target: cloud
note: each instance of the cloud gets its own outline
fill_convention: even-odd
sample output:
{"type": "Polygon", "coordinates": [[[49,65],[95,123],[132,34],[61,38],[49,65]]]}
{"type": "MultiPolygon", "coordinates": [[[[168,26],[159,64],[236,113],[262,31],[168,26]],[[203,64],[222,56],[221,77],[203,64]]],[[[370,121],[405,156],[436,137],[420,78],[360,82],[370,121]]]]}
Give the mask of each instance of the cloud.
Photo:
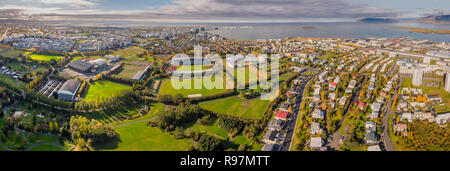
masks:
{"type": "MultiPolygon", "coordinates": [[[[393,17],[397,16],[401,13],[392,9],[383,7],[376,7],[344,0],[172,0],[172,4],[155,7],[143,7],[143,9],[121,10],[99,10],[100,0],[32,0],[35,2],[48,5],[34,9],[27,6],[17,6],[13,9],[22,9],[22,13],[35,16],[41,19],[80,20],[133,20],[137,21],[154,20],[168,20],[195,21],[200,22],[206,20],[225,21],[238,20],[267,21],[280,20],[289,20],[316,19],[323,18],[327,19],[346,18],[383,17],[393,17]],[[70,8],[66,6],[74,6],[80,8],[70,8]]],[[[31,0],[21,0],[25,2],[31,0]]]]}
{"type": "Polygon", "coordinates": [[[28,1],[40,3],[48,5],[59,5],[75,7],[80,8],[93,7],[99,5],[98,0],[26,0],[24,1],[28,1]]]}
{"type": "Polygon", "coordinates": [[[283,18],[287,19],[300,18],[351,18],[374,17],[393,17],[399,14],[392,9],[379,7],[368,6],[368,5],[340,0],[251,0],[244,1],[240,0],[173,0],[174,4],[170,5],[162,6],[159,11],[160,12],[172,15],[199,17],[222,17],[245,18],[267,18],[271,19],[276,18],[283,18]]]}

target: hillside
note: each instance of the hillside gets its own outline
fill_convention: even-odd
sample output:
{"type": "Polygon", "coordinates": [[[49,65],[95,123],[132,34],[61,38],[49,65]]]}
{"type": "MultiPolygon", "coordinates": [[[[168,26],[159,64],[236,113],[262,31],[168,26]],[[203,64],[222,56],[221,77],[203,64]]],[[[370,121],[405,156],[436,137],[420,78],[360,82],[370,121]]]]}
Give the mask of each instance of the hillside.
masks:
{"type": "Polygon", "coordinates": [[[450,15],[439,15],[437,16],[429,16],[418,19],[417,22],[433,24],[450,24],[450,15]]]}

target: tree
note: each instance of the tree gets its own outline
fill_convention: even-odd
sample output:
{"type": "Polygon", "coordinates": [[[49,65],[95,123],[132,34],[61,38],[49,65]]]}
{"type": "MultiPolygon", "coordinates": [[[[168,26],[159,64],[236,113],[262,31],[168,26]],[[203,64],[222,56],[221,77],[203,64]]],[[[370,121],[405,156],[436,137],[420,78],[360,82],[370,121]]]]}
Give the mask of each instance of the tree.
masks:
{"type": "Polygon", "coordinates": [[[172,95],[159,95],[158,97],[158,101],[160,101],[160,102],[165,104],[169,104],[173,103],[173,99],[172,95]]]}

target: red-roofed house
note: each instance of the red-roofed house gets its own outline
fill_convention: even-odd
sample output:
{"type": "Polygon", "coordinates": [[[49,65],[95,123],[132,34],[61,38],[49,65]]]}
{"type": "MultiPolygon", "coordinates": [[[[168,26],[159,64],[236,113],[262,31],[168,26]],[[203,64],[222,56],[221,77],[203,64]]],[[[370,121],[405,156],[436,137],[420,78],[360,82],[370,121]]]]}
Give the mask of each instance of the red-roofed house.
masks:
{"type": "Polygon", "coordinates": [[[335,82],[330,82],[329,85],[330,90],[333,91],[336,89],[337,85],[337,83],[335,82]]]}
{"type": "Polygon", "coordinates": [[[363,110],[365,104],[363,102],[359,102],[358,106],[360,110],[363,110]]]}
{"type": "Polygon", "coordinates": [[[275,118],[283,120],[287,120],[288,112],[286,111],[278,110],[276,113],[275,118]]]}

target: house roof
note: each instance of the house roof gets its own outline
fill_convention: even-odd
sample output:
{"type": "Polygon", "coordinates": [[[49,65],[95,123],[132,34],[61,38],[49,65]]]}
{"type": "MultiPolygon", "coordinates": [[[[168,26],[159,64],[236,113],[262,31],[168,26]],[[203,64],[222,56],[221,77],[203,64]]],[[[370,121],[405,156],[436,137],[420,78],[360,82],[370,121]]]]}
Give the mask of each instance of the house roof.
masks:
{"type": "Polygon", "coordinates": [[[328,84],[335,86],[337,86],[337,83],[335,82],[331,82],[328,84]]]}
{"type": "Polygon", "coordinates": [[[277,118],[286,119],[288,114],[288,112],[280,110],[279,109],[276,113],[275,117],[277,118]]]}
{"type": "Polygon", "coordinates": [[[144,71],[137,71],[135,75],[133,76],[132,80],[140,80],[143,76],[145,73],[144,71]]]}
{"type": "Polygon", "coordinates": [[[80,82],[78,80],[72,79],[67,81],[61,86],[62,87],[58,90],[61,91],[67,91],[73,93],[71,94],[75,94],[80,84],[80,82]]]}
{"type": "Polygon", "coordinates": [[[93,67],[94,65],[87,62],[81,61],[82,60],[78,60],[74,61],[68,64],[68,66],[76,69],[82,71],[86,71],[93,67]]]}

